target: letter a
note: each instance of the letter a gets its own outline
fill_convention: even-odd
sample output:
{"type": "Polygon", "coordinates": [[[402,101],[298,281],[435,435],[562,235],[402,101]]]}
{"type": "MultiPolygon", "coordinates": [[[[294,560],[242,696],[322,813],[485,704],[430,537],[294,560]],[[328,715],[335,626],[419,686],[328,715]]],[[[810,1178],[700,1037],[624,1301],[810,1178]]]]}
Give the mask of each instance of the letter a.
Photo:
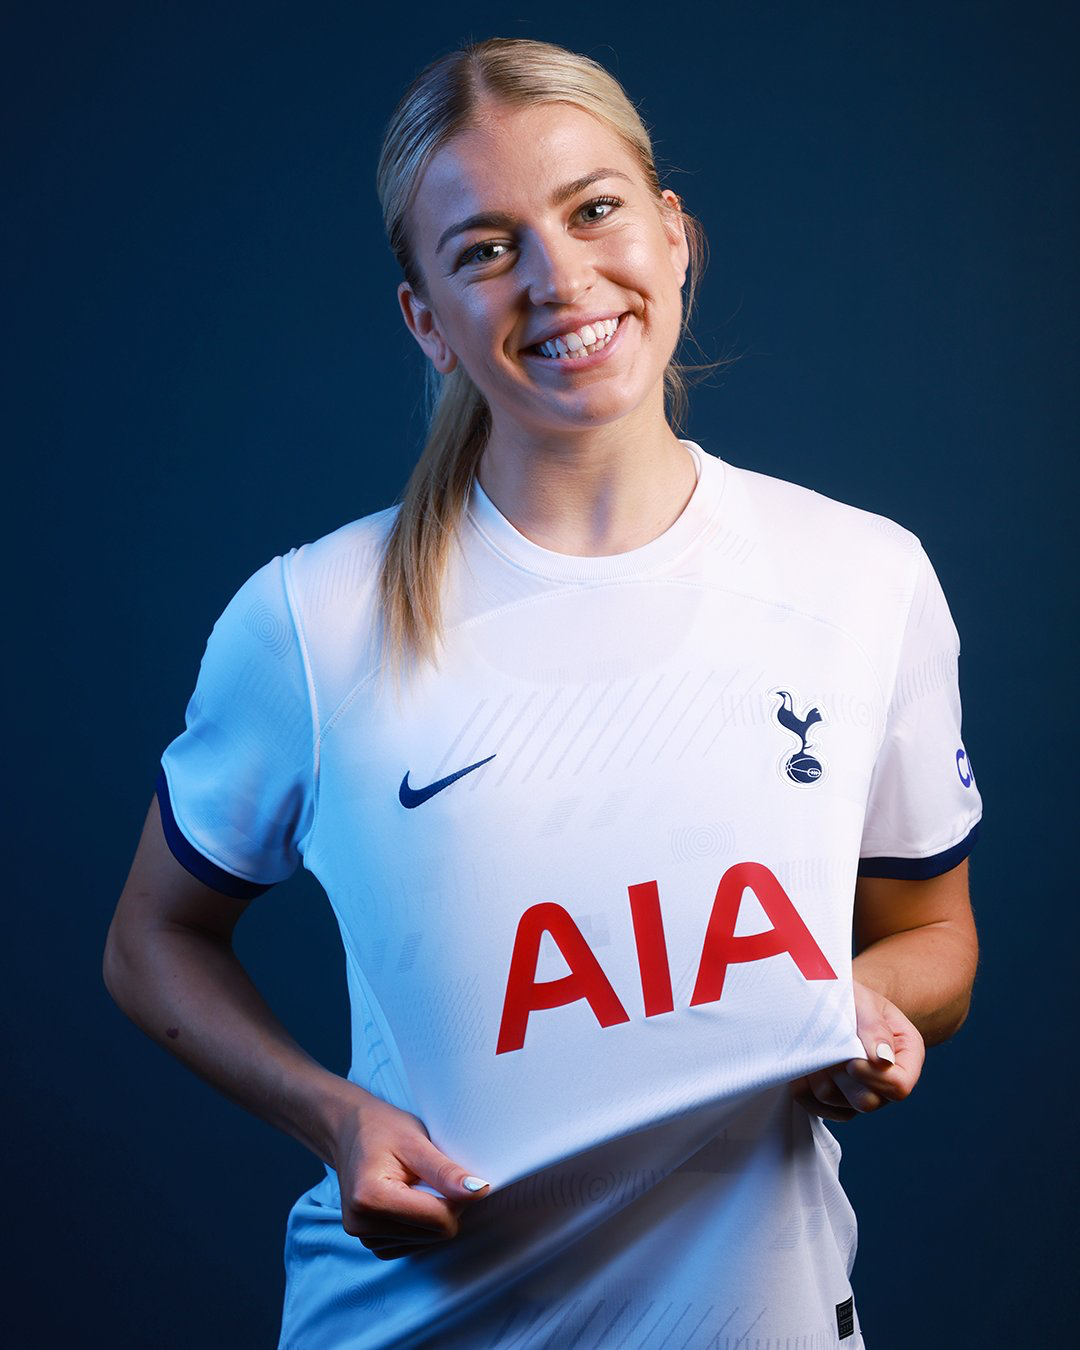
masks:
{"type": "Polygon", "coordinates": [[[690,1006],[720,1000],[728,965],[765,959],[787,951],[806,980],[837,979],[835,973],[776,877],[762,863],[744,862],[732,866],[724,874],[718,886],[705,937],[698,974],[690,1006]],[[746,889],[752,890],[774,927],[761,933],[738,937],[734,935],[743,894],[746,889]]]}
{"type": "Polygon", "coordinates": [[[630,1020],[586,940],[567,911],[558,904],[548,902],[530,906],[519,922],[511,959],[496,1054],[523,1048],[530,1011],[568,1005],[585,997],[602,1027],[630,1020]],[[535,977],[543,931],[549,932],[571,970],[571,974],[549,981],[537,981],[535,977]]]}

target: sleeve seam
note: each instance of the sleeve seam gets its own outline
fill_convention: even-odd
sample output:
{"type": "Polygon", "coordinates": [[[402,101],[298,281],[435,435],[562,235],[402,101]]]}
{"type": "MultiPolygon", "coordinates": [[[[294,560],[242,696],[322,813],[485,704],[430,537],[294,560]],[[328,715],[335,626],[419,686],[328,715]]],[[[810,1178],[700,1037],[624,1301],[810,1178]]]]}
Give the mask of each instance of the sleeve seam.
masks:
{"type": "MultiPolygon", "coordinates": [[[[191,849],[213,868],[248,887],[266,890],[279,883],[281,877],[269,881],[244,874],[233,865],[227,863],[204,845],[193,838],[191,828],[183,824],[177,815],[173,803],[173,791],[167,767],[163,759],[160,764],[156,790],[162,821],[162,828],[171,852],[186,870],[192,871],[178,854],[169,837],[168,825],[170,821],[175,830],[191,849]],[[164,799],[161,792],[163,786],[165,793],[164,799]]],[[[205,881],[201,876],[196,878],[205,881]]]]}
{"type": "Polygon", "coordinates": [[[312,737],[311,758],[312,790],[312,814],[310,826],[304,838],[305,842],[313,836],[318,813],[321,760],[321,730],[317,695],[309,649],[293,578],[291,562],[296,550],[282,558],[282,579],[286,603],[297,640],[304,672],[312,737]]]}

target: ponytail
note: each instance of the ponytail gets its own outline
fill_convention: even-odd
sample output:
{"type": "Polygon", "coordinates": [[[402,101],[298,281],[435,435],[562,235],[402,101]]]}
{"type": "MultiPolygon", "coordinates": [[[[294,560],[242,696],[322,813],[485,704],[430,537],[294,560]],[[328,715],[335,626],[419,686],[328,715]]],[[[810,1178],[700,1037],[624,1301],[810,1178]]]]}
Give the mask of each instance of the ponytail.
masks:
{"type": "Polygon", "coordinates": [[[489,409],[460,362],[449,375],[443,376],[430,420],[425,447],[402,493],[400,509],[387,542],[379,583],[384,622],[385,659],[398,679],[407,652],[419,662],[438,664],[438,648],[443,640],[441,589],[450,553],[490,429],[489,409]]]}
{"type": "MultiPolygon", "coordinates": [[[[683,326],[692,309],[696,284],[708,254],[701,224],[685,210],[678,213],[662,196],[648,130],[618,81],[599,63],[553,44],[527,39],[491,38],[436,59],[412,81],[387,125],[375,177],[388,239],[406,282],[426,303],[426,288],[408,232],[409,212],[424,169],[441,146],[473,123],[491,103],[520,108],[551,101],[574,105],[600,119],[631,151],[662,215],[678,214],[688,238],[691,255],[683,326]]],[[[460,364],[445,377],[428,368],[430,417],[425,447],[402,493],[399,513],[388,537],[379,579],[383,633],[383,670],[392,669],[396,686],[408,658],[438,665],[438,650],[444,640],[440,596],[450,554],[492,424],[486,401],[460,364]]],[[[728,364],[727,360],[685,367],[672,360],[663,374],[669,422],[678,434],[688,409],[686,372],[728,364]]]]}

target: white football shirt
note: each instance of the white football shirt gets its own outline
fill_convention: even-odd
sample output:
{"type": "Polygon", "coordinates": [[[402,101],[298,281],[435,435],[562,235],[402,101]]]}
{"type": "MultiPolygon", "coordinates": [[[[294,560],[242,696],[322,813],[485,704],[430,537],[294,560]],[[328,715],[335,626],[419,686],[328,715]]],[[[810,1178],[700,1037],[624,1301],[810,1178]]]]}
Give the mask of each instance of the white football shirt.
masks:
{"type": "Polygon", "coordinates": [[[955,867],[973,846],[982,806],[960,735],[956,629],[920,542],[895,523],[718,460],[687,440],[699,481],[680,518],[648,545],[622,554],[586,558],[550,552],[519,533],[475,483],[446,582],[447,643],[437,668],[417,671],[399,696],[378,678],[377,566],[396,507],[368,516],[266,564],[239,589],[211,633],[183,732],[164,752],[158,789],[167,837],[181,863],[223,893],[254,896],[304,864],[319,879],[337,915],[346,957],[354,1047],[349,1079],[422,1119],[437,1147],[492,1187],[463,1217],[458,1237],[399,1260],[381,1261],[343,1230],[334,1170],[297,1200],[289,1219],[281,1350],[418,1346],[714,1348],[767,1344],[862,1346],[850,1287],[856,1220],[838,1181],[839,1148],[826,1126],[791,1103],[785,1084],[808,1071],[859,1056],[851,978],[852,905],[857,874],[920,879],[955,867]]]}

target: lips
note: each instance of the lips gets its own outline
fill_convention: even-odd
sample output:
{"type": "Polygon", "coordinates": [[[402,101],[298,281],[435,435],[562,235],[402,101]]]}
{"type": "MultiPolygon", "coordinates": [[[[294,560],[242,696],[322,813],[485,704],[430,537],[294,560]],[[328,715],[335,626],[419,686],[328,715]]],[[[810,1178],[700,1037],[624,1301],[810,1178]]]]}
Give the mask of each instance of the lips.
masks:
{"type": "Polygon", "coordinates": [[[617,314],[609,314],[582,320],[569,326],[563,326],[546,334],[522,350],[528,353],[538,353],[543,344],[558,338],[564,338],[570,333],[579,333],[587,326],[594,328],[608,320],[617,318],[620,328],[628,312],[617,314]]]}
{"type": "Polygon", "coordinates": [[[613,335],[605,344],[590,355],[581,356],[551,357],[530,348],[524,348],[522,354],[529,363],[542,363],[546,370],[550,370],[555,378],[571,378],[570,372],[588,371],[612,358],[616,351],[626,339],[624,335],[631,317],[630,311],[619,316],[619,322],[613,335]]]}

